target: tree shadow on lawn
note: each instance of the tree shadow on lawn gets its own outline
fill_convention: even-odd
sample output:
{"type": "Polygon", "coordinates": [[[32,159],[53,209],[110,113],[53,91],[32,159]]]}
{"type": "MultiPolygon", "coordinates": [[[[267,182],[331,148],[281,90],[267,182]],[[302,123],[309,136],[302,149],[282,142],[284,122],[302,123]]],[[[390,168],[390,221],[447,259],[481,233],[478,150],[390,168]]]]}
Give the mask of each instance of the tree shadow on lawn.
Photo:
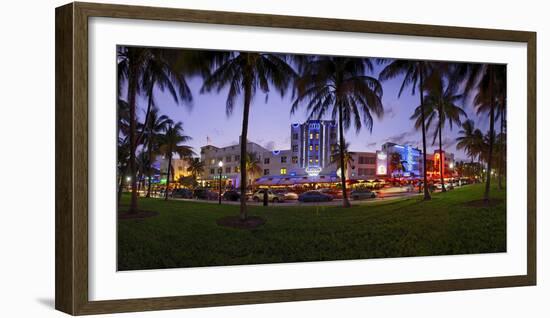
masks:
{"type": "Polygon", "coordinates": [[[241,220],[239,216],[227,216],[217,220],[216,223],[220,226],[233,228],[238,229],[254,229],[259,227],[266,223],[266,219],[256,216],[248,216],[246,220],[241,220]]]}

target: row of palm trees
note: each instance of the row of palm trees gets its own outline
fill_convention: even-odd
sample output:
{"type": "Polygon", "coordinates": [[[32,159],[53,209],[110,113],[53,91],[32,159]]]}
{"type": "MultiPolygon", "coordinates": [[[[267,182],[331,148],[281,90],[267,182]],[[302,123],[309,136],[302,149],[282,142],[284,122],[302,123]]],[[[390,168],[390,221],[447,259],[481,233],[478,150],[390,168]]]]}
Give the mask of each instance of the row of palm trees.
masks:
{"type": "MultiPolygon", "coordinates": [[[[250,108],[258,91],[267,98],[272,89],[282,96],[292,94],[291,114],[303,106],[307,110],[310,119],[320,119],[328,115],[339,121],[339,153],[345,153],[345,133],[352,125],[358,133],[363,127],[372,132],[374,117],[381,118],[384,112],[382,101],[383,91],[382,82],[400,77],[402,82],[398,96],[409,86],[413,95],[418,93],[419,103],[412,117],[422,133],[424,184],[427,184],[426,165],[426,136],[430,129],[434,129],[434,139],[438,135],[440,150],[444,124],[459,124],[466,113],[456,104],[474,96],[477,113],[489,114],[490,121],[488,170],[491,170],[495,116],[499,116],[504,122],[505,94],[505,67],[485,64],[463,64],[426,61],[320,56],[303,56],[253,52],[219,52],[168,50],[132,47],[119,47],[119,90],[126,88],[128,119],[120,125],[126,125],[120,134],[128,139],[129,163],[132,191],[130,212],[137,212],[137,193],[135,155],[141,141],[151,129],[150,119],[155,105],[154,90],[168,91],[177,104],[191,105],[192,98],[186,79],[191,76],[202,76],[204,82],[200,93],[217,92],[227,89],[226,114],[232,116],[237,100],[242,100],[242,127],[240,143],[241,158],[240,167],[241,193],[245,193],[247,186],[247,142],[250,108]],[[136,121],[137,95],[146,96],[147,104],[143,128],[139,131],[136,121]],[[384,67],[378,76],[374,76],[374,64],[380,64],[384,67]]],[[[339,156],[344,207],[350,206],[346,190],[345,156],[339,156]]],[[[179,144],[185,142],[185,138],[177,137],[166,154],[170,162],[171,154],[180,150],[179,144]]],[[[240,209],[240,219],[247,219],[246,196],[241,196],[240,209]]],[[[489,198],[490,181],[488,177],[485,199],[489,198]]],[[[169,129],[181,131],[181,125],[172,124],[169,129]]],[[[428,189],[424,187],[424,199],[430,200],[428,189]]],[[[154,145],[147,145],[145,149],[154,151],[154,145]]]]}

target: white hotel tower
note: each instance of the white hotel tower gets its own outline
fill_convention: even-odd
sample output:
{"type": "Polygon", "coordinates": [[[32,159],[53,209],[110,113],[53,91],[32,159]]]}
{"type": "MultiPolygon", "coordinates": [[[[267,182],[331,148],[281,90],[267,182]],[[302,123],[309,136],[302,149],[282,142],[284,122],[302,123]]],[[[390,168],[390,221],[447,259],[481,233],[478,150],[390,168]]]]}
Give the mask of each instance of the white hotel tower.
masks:
{"type": "Polygon", "coordinates": [[[302,124],[291,124],[291,150],[293,161],[297,159],[298,165],[309,175],[322,174],[327,175],[336,173],[336,165],[331,164],[331,152],[335,149],[337,142],[337,123],[333,120],[310,120],[302,124]]]}

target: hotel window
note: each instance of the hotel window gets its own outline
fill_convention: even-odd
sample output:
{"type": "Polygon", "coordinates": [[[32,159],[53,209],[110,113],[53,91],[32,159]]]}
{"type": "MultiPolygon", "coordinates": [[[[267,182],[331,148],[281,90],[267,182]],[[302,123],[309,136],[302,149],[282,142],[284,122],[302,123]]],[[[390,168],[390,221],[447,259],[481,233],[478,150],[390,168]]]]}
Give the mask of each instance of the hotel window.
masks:
{"type": "Polygon", "coordinates": [[[293,145],[292,148],[293,153],[294,152],[298,152],[298,145],[293,145]]]}
{"type": "Polygon", "coordinates": [[[226,162],[231,162],[231,156],[226,156],[226,162]]]}
{"type": "Polygon", "coordinates": [[[313,159],[309,159],[309,163],[312,163],[313,161],[313,159]]]}
{"type": "Polygon", "coordinates": [[[314,150],[313,149],[313,145],[310,145],[309,148],[310,151],[314,150]]]}
{"type": "Polygon", "coordinates": [[[317,159],[315,159],[315,163],[318,163],[320,161],[317,159]]]}
{"type": "Polygon", "coordinates": [[[231,167],[226,167],[225,172],[227,173],[231,173],[231,167]]]}
{"type": "Polygon", "coordinates": [[[310,139],[313,139],[313,133],[310,133],[310,139]]]}
{"type": "Polygon", "coordinates": [[[282,156],[281,159],[281,163],[286,163],[287,161],[287,157],[286,156],[282,156]]]}
{"type": "Polygon", "coordinates": [[[270,164],[270,158],[264,158],[264,164],[270,164]]]}
{"type": "Polygon", "coordinates": [[[215,169],[213,168],[210,169],[210,174],[215,174],[215,169]]]}
{"type": "Polygon", "coordinates": [[[336,147],[336,145],[335,144],[331,144],[331,151],[334,152],[336,147]]]}
{"type": "Polygon", "coordinates": [[[296,139],[294,140],[298,139],[298,134],[296,133],[293,134],[293,139],[296,139]]]}
{"type": "Polygon", "coordinates": [[[240,155],[235,155],[235,161],[238,161],[236,162],[240,161],[240,155]]]}
{"type": "Polygon", "coordinates": [[[234,167],[234,172],[237,173],[239,172],[239,167],[237,166],[234,167]]]}
{"type": "Polygon", "coordinates": [[[319,139],[319,133],[316,133],[315,135],[315,139],[319,139]]]}
{"type": "Polygon", "coordinates": [[[286,175],[287,173],[287,169],[285,168],[281,168],[280,171],[281,176],[282,175],[286,175]]]}
{"type": "Polygon", "coordinates": [[[264,175],[269,175],[270,172],[269,169],[264,169],[264,175]]]}
{"type": "Polygon", "coordinates": [[[315,151],[319,151],[319,145],[315,145],[315,151]]]}
{"type": "Polygon", "coordinates": [[[330,161],[332,162],[336,161],[333,159],[335,159],[333,155],[330,156],[330,161]]]}
{"type": "Polygon", "coordinates": [[[298,162],[298,157],[297,156],[293,156],[292,158],[292,162],[293,164],[297,164],[298,162]]]}
{"type": "Polygon", "coordinates": [[[215,158],[212,158],[211,160],[211,164],[215,164],[216,162],[215,158]]]}

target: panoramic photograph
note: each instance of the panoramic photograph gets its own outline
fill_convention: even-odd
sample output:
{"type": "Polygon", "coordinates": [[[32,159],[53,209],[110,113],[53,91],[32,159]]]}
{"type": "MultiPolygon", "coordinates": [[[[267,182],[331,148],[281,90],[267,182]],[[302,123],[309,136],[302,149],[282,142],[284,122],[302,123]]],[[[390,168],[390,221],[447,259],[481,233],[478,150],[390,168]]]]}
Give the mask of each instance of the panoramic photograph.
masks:
{"type": "Polygon", "coordinates": [[[306,55],[270,52],[226,51],[128,46],[116,47],[117,69],[117,142],[117,267],[119,271],[217,266],[332,261],[492,253],[506,253],[506,65],[376,57],[306,55]]]}

